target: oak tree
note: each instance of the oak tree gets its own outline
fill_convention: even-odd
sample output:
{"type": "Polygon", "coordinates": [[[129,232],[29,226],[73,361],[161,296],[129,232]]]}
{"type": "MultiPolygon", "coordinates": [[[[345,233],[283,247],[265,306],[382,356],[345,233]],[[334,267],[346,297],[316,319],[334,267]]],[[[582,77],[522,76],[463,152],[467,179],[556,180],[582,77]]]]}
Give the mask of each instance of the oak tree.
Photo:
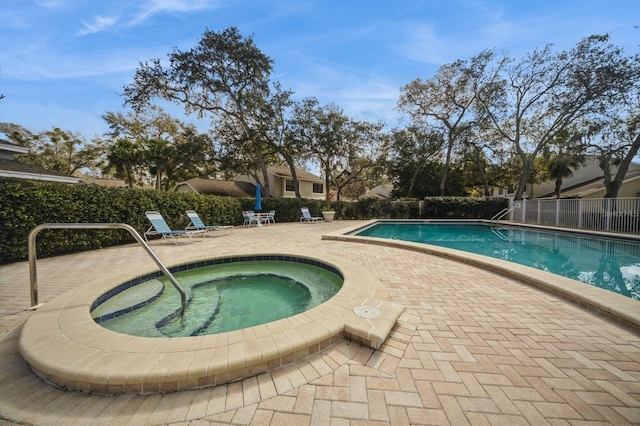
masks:
{"type": "Polygon", "coordinates": [[[147,107],[156,97],[182,105],[187,114],[194,113],[200,118],[209,117],[214,123],[227,122],[239,132],[238,137],[225,139],[227,143],[235,143],[239,145],[228,147],[230,152],[236,149],[248,150],[262,173],[265,193],[269,193],[266,163],[264,156],[264,140],[261,136],[260,120],[255,114],[267,104],[266,100],[270,92],[270,76],[272,71],[273,61],[256,46],[253,37],[243,37],[235,26],[219,32],[206,30],[196,46],[188,50],[175,49],[168,55],[169,61],[166,66],[157,58],[139,64],[132,83],[124,88],[125,102],[138,111],[147,107]]]}

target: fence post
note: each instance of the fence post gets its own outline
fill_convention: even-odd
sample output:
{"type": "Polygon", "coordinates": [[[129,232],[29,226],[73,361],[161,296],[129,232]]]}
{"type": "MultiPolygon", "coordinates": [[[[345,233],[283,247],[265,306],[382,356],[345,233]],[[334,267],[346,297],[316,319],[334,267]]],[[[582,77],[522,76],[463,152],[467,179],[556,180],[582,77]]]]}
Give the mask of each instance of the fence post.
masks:
{"type": "MultiPolygon", "coordinates": [[[[632,214],[635,219],[632,223],[634,223],[634,225],[631,232],[636,233],[640,233],[640,198],[636,198],[633,203],[632,209],[633,208],[632,214]]],[[[640,196],[640,192],[638,195],[640,196]]]]}
{"type": "Polygon", "coordinates": [[[609,231],[610,230],[612,214],[611,203],[612,199],[610,198],[606,198],[605,201],[605,231],[609,231]]]}
{"type": "Polygon", "coordinates": [[[583,220],[583,213],[582,215],[583,209],[583,201],[582,199],[578,199],[578,228],[582,228],[583,220]]]}

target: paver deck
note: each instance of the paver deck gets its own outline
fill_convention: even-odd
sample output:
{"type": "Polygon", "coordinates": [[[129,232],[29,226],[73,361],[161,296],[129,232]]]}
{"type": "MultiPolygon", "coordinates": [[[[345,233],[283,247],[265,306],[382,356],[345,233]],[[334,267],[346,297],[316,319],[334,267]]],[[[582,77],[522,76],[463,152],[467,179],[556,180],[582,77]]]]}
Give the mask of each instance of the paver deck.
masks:
{"type": "MultiPolygon", "coordinates": [[[[208,256],[233,255],[245,252],[284,250],[310,254],[323,252],[365,267],[384,284],[375,297],[393,301],[406,308],[386,342],[377,350],[345,339],[299,362],[237,382],[204,389],[162,394],[108,396],[66,392],[45,383],[33,375],[17,350],[21,325],[29,316],[29,278],[27,262],[0,266],[0,419],[0,424],[218,424],[394,424],[534,424],[640,424],[640,333],[554,295],[488,270],[428,254],[391,247],[321,239],[321,235],[352,225],[354,221],[310,224],[279,224],[257,228],[236,228],[231,235],[183,245],[152,243],[153,250],[168,264],[182,263],[208,256]]],[[[38,260],[39,296],[43,303],[100,275],[128,274],[151,261],[139,246],[132,245],[38,260]]]]}

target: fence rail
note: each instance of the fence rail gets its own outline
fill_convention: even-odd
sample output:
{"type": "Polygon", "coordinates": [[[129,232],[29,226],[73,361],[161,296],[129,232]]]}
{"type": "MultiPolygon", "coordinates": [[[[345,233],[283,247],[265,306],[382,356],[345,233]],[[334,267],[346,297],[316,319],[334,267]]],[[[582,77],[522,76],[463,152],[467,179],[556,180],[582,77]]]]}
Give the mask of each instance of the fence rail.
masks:
{"type": "Polygon", "coordinates": [[[511,201],[512,212],[509,219],[515,222],[527,223],[612,232],[634,234],[640,234],[640,198],[610,198],[606,199],[540,199],[511,201]]]}

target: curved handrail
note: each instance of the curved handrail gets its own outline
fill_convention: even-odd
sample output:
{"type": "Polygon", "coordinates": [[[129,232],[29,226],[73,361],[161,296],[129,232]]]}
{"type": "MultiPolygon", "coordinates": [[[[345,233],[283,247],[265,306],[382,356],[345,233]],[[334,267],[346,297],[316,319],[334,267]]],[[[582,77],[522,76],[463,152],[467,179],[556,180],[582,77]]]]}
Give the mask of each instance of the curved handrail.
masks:
{"type": "Polygon", "coordinates": [[[30,276],[31,304],[31,310],[38,307],[37,271],[36,268],[36,239],[37,235],[41,230],[48,229],[125,229],[138,241],[178,291],[181,297],[181,313],[184,314],[186,302],[186,293],[175,278],[136,230],[132,226],[122,223],[46,223],[35,226],[30,232],[28,239],[28,252],[30,276]]]}
{"type": "Polygon", "coordinates": [[[493,224],[495,220],[496,225],[500,219],[501,220],[503,218],[513,210],[513,208],[505,208],[492,217],[490,223],[492,223],[493,224]]]}

